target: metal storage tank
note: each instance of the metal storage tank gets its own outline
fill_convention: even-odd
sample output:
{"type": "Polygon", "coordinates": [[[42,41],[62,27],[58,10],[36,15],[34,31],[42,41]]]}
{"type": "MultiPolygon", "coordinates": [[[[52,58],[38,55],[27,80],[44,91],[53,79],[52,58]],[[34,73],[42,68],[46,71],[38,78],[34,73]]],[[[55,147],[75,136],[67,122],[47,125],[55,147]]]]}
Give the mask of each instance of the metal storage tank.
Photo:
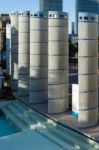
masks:
{"type": "Polygon", "coordinates": [[[7,24],[6,27],[6,71],[7,75],[11,76],[11,24],[7,24]]]}
{"type": "Polygon", "coordinates": [[[30,12],[28,11],[24,11],[20,13],[19,14],[19,30],[18,45],[18,68],[19,72],[18,76],[19,74],[18,83],[18,95],[20,98],[23,97],[28,97],[29,95],[29,58],[30,48],[29,43],[30,45],[29,41],[30,43],[30,12]]]}
{"type": "Polygon", "coordinates": [[[68,72],[68,14],[63,12],[51,11],[50,11],[48,15],[48,53],[48,113],[61,113],[66,111],[67,110],[68,110],[68,72]]]}
{"type": "Polygon", "coordinates": [[[48,22],[47,15],[45,13],[37,12],[35,13],[31,13],[30,22],[30,103],[43,103],[47,101],[48,101],[48,22]]]}
{"type": "Polygon", "coordinates": [[[79,55],[78,53],[79,59],[79,99],[79,110],[78,123],[78,127],[82,128],[91,127],[97,124],[98,120],[98,60],[97,56],[98,52],[98,17],[96,14],[88,13],[79,13],[79,16],[78,21],[79,19],[78,28],[78,37],[79,55]]]}
{"type": "Polygon", "coordinates": [[[11,69],[12,67],[11,72],[11,84],[12,90],[13,92],[17,92],[18,86],[18,17],[19,13],[18,12],[14,12],[13,14],[12,12],[10,16],[11,20],[11,52],[12,50],[11,55],[11,69]]]}

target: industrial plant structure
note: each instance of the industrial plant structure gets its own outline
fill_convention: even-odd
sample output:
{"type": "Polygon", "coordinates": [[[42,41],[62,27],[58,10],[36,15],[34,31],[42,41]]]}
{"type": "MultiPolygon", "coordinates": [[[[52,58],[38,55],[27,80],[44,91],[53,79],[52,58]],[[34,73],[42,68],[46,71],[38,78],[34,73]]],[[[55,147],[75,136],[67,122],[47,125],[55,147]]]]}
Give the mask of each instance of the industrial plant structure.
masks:
{"type": "MultiPolygon", "coordinates": [[[[68,14],[64,12],[54,11],[49,11],[48,15],[44,12],[37,12],[31,13],[31,15],[29,11],[25,11],[20,13],[16,12],[11,14],[11,26],[7,24],[7,47],[8,53],[7,62],[11,62],[11,74],[10,71],[10,63],[7,63],[7,71],[11,78],[12,83],[11,87],[13,91],[17,93],[17,98],[24,100],[27,96],[27,103],[32,104],[48,103],[48,107],[47,110],[49,114],[57,114],[65,112],[69,110],[70,99],[69,96],[69,81],[68,46],[68,14]]],[[[80,13],[78,18],[79,22],[78,27],[78,40],[79,38],[78,47],[79,51],[78,56],[79,69],[78,75],[79,81],[77,86],[78,90],[77,90],[79,97],[77,97],[78,101],[77,107],[78,127],[83,128],[95,126],[98,122],[98,60],[98,17],[96,14],[88,13],[80,13]]],[[[73,103],[73,107],[75,108],[76,103],[73,103]]]]}

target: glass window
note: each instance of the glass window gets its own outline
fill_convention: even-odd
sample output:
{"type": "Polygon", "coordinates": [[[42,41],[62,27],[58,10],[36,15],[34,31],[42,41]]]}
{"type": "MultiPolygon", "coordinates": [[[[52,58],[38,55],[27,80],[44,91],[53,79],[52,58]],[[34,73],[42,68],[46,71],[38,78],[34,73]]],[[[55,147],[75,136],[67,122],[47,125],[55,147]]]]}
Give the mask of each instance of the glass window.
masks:
{"type": "Polygon", "coordinates": [[[88,17],[84,17],[84,20],[88,20],[88,17]]]}
{"type": "Polygon", "coordinates": [[[91,17],[91,21],[92,19],[94,22],[95,18],[96,17],[91,17]]]}
{"type": "Polygon", "coordinates": [[[79,17],[79,19],[82,19],[82,17],[79,17]]]}
{"type": "Polygon", "coordinates": [[[41,17],[44,17],[44,15],[42,14],[38,15],[41,17]]]}
{"type": "Polygon", "coordinates": [[[37,17],[37,14],[34,14],[34,17],[37,17]]]}
{"type": "Polygon", "coordinates": [[[64,15],[60,15],[61,18],[64,18],[64,15]]]}
{"type": "Polygon", "coordinates": [[[50,17],[52,17],[51,13],[49,16],[50,17]]]}

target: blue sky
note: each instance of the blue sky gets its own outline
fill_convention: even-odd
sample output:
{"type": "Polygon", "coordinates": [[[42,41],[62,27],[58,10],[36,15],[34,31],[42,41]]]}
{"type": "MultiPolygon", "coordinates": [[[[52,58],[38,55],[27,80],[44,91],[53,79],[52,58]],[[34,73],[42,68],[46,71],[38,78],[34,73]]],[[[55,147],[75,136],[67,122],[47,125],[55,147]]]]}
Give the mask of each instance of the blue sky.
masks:
{"type": "MultiPolygon", "coordinates": [[[[34,11],[39,10],[39,0],[1,0],[0,5],[0,13],[10,13],[10,12],[18,10],[19,11],[27,10],[34,11]]],[[[75,20],[75,0],[64,0],[64,11],[69,13],[69,22],[70,20],[69,24],[70,26],[69,30],[71,29],[71,25],[70,22],[75,20]]]]}

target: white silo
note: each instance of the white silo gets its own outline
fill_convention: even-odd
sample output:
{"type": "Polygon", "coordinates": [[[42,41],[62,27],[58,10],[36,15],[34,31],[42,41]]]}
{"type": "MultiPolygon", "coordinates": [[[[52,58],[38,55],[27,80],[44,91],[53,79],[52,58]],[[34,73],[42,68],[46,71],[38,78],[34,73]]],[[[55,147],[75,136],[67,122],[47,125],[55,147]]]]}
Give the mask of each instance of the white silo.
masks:
{"type": "Polygon", "coordinates": [[[18,81],[18,96],[20,97],[24,97],[29,95],[29,58],[30,48],[29,43],[30,45],[29,41],[30,43],[30,13],[29,11],[25,11],[20,13],[19,14],[19,30],[18,45],[18,68],[19,72],[18,76],[19,74],[18,81]]]}
{"type": "Polygon", "coordinates": [[[6,26],[6,71],[7,75],[11,76],[11,26],[12,25],[8,24],[6,26]]]}
{"type": "Polygon", "coordinates": [[[17,92],[18,84],[18,14],[19,16],[18,12],[14,12],[16,13],[11,13],[10,17],[11,19],[11,52],[12,50],[11,55],[11,85],[12,91],[17,92]]]}
{"type": "Polygon", "coordinates": [[[64,112],[69,109],[68,108],[69,101],[68,100],[68,15],[67,13],[52,11],[50,11],[48,15],[48,53],[48,113],[59,113],[64,112]]]}
{"type": "Polygon", "coordinates": [[[32,13],[30,19],[30,103],[43,103],[47,101],[48,99],[48,22],[47,15],[44,13],[36,12],[38,13],[32,13]]]}
{"type": "Polygon", "coordinates": [[[96,125],[98,121],[98,73],[97,75],[98,69],[98,60],[97,56],[98,52],[98,17],[96,14],[88,13],[79,13],[78,34],[78,39],[79,52],[78,56],[79,56],[78,60],[79,64],[79,110],[78,123],[78,127],[82,128],[86,127],[90,127],[96,125]]]}

